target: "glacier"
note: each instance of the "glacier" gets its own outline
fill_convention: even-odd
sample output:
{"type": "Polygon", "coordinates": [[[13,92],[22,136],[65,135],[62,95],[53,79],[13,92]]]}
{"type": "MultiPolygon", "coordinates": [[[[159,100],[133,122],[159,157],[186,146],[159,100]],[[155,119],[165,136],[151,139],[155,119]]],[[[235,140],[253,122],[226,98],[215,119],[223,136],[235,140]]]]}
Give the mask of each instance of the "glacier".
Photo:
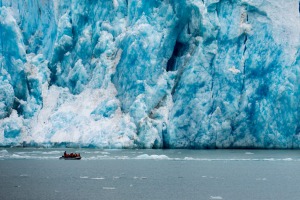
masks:
{"type": "Polygon", "coordinates": [[[24,146],[114,148],[190,148],[194,149],[209,148],[300,148],[300,0],[294,0],[94,0],[0,0],[0,146],[24,146]]]}

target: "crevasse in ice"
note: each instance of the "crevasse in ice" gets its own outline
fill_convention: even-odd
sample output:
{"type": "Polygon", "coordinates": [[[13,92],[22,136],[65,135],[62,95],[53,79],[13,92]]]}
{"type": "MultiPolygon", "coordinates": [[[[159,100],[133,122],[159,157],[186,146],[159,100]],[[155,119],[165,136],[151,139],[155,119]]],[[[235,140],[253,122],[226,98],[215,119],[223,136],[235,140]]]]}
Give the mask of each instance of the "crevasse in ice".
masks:
{"type": "Polygon", "coordinates": [[[100,0],[96,1],[80,0],[16,0],[0,0],[0,146],[17,145],[76,146],[110,148],[300,148],[300,142],[300,73],[300,0],[257,1],[251,0],[226,1],[222,0],[100,0]]]}

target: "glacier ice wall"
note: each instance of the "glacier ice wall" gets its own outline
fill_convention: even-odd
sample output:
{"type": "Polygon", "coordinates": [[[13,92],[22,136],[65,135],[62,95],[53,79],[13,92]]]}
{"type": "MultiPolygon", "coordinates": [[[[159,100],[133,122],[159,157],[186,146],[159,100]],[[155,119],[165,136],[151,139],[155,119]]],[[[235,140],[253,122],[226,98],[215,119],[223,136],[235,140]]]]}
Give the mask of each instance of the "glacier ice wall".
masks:
{"type": "Polygon", "coordinates": [[[13,145],[72,146],[110,148],[300,148],[300,73],[300,0],[257,1],[251,0],[153,0],[149,1],[125,0],[42,0],[0,0],[0,146],[13,145]]]}

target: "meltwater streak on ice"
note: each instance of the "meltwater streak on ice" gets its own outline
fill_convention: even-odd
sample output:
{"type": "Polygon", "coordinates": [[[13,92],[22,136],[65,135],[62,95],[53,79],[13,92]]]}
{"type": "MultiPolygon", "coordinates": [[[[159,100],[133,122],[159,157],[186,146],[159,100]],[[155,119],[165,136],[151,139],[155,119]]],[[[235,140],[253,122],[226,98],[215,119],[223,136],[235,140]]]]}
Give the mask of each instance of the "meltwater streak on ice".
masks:
{"type": "Polygon", "coordinates": [[[87,147],[114,148],[300,148],[300,99],[300,25],[299,0],[254,1],[250,0],[224,1],[194,0],[129,1],[125,0],[104,1],[33,0],[1,0],[0,15],[0,146],[87,147]]]}

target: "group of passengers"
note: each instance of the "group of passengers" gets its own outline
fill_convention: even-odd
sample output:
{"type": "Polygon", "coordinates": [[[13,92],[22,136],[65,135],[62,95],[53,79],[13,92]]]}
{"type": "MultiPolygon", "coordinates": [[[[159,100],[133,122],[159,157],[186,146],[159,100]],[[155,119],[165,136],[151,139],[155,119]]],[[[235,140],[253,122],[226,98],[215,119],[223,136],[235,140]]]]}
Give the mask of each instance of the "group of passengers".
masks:
{"type": "Polygon", "coordinates": [[[67,154],[65,150],[64,155],[64,157],[67,158],[80,157],[80,153],[73,153],[67,154]]]}

